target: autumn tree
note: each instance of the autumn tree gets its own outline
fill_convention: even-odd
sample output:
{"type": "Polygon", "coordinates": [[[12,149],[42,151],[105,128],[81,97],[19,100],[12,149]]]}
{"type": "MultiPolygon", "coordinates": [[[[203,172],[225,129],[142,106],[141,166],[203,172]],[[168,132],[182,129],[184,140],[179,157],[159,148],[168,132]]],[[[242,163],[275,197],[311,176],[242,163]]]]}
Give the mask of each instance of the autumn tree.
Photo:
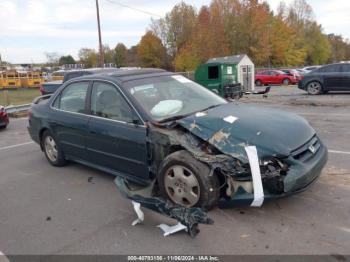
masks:
{"type": "Polygon", "coordinates": [[[196,11],[194,7],[183,2],[178,3],[180,4],[175,5],[171,12],[166,14],[165,18],[162,18],[158,20],[153,20],[151,26],[152,31],[156,35],[161,39],[163,44],[166,48],[169,54],[174,58],[176,54],[187,42],[193,32],[196,20],[196,11]]]}
{"type": "Polygon", "coordinates": [[[141,66],[146,67],[150,67],[159,68],[164,66],[165,64],[166,54],[166,50],[161,41],[152,31],[148,31],[142,38],[137,48],[137,53],[141,66]]]}
{"type": "Polygon", "coordinates": [[[88,68],[97,67],[98,63],[98,56],[97,52],[93,49],[85,48],[83,48],[79,50],[79,54],[78,55],[81,63],[83,63],[86,68],[88,68]]]}
{"type": "Polygon", "coordinates": [[[337,62],[350,60],[350,55],[349,57],[350,51],[350,44],[346,39],[345,41],[341,35],[329,34],[328,36],[328,40],[331,46],[332,51],[328,61],[329,63],[333,63],[337,62]]]}
{"type": "Polygon", "coordinates": [[[327,36],[323,33],[322,28],[314,19],[314,15],[311,6],[304,0],[294,0],[289,7],[288,11],[286,15],[286,23],[293,28],[295,28],[297,33],[296,37],[300,39],[304,48],[305,48],[307,53],[305,61],[305,64],[322,64],[326,62],[330,56],[331,52],[331,47],[328,40],[327,36]]]}
{"type": "Polygon", "coordinates": [[[204,63],[210,58],[218,56],[229,55],[229,49],[220,15],[216,9],[211,9],[205,6],[203,6],[200,11],[192,34],[186,46],[182,47],[176,56],[175,61],[175,68],[180,71],[189,70],[194,70],[200,63],[204,63]]]}
{"type": "Polygon", "coordinates": [[[117,67],[122,67],[128,65],[126,64],[127,62],[128,50],[126,46],[122,43],[118,43],[115,48],[115,63],[117,67]]]}

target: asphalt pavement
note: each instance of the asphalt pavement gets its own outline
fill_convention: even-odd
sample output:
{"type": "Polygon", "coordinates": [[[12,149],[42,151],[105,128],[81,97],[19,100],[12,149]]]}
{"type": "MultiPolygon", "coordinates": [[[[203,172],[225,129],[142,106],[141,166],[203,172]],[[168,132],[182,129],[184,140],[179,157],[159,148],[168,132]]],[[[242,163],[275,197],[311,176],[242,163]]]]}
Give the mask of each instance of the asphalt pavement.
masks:
{"type": "Polygon", "coordinates": [[[200,235],[193,239],[183,232],[163,238],[162,231],[155,226],[162,223],[175,224],[175,221],[145,209],[145,223],[135,226],[130,226],[135,217],[131,203],[120,194],[113,182],[113,176],[74,163],[62,168],[52,167],[45,158],[38,145],[31,142],[26,130],[27,119],[13,119],[7,130],[0,130],[0,251],[6,255],[29,254],[207,254],[215,255],[226,254],[349,254],[350,240],[350,105],[350,94],[329,95],[311,98],[292,88],[281,89],[276,87],[266,99],[261,96],[247,96],[241,101],[279,108],[300,114],[309,121],[330,150],[328,163],[320,179],[307,191],[291,197],[266,203],[260,208],[215,209],[208,214],[216,221],[213,225],[200,225],[200,235]]]}

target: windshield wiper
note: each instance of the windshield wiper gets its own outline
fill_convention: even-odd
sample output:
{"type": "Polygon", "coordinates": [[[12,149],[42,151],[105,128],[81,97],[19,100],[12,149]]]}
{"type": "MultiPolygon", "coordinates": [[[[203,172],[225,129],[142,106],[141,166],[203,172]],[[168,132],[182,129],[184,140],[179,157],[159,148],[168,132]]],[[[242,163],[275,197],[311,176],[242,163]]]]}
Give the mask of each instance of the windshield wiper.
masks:
{"type": "Polygon", "coordinates": [[[162,123],[163,123],[171,121],[175,121],[186,117],[192,114],[186,114],[184,115],[179,115],[163,119],[157,122],[162,123]]]}
{"type": "Polygon", "coordinates": [[[219,106],[223,104],[216,104],[218,105],[213,105],[206,108],[202,110],[198,111],[199,112],[207,111],[211,109],[219,106]]]}
{"type": "Polygon", "coordinates": [[[218,105],[213,105],[206,108],[202,110],[200,110],[194,113],[185,114],[183,115],[179,115],[163,119],[157,122],[162,123],[163,123],[171,121],[174,121],[187,117],[196,113],[206,111],[219,106],[222,104],[216,104],[218,105]]]}

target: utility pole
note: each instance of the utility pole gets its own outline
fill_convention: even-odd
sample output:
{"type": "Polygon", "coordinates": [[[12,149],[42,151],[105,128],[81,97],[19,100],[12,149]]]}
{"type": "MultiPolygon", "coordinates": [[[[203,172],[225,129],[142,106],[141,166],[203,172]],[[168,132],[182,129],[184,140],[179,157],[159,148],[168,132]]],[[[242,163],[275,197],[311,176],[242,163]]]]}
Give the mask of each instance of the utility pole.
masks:
{"type": "Polygon", "coordinates": [[[102,69],[104,66],[104,55],[102,43],[101,31],[100,22],[99,5],[98,0],[96,0],[97,19],[98,28],[99,42],[99,65],[102,69]]]}

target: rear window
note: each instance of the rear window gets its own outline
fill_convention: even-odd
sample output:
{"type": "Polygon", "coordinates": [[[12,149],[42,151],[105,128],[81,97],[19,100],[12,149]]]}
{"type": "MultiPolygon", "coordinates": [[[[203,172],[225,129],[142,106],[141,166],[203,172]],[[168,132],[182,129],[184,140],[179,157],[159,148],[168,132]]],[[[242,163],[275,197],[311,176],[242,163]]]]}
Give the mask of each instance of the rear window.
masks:
{"type": "Polygon", "coordinates": [[[85,72],[81,71],[82,72],[75,72],[67,73],[64,78],[64,82],[65,82],[71,79],[79,77],[90,74],[89,72],[85,72]]]}

